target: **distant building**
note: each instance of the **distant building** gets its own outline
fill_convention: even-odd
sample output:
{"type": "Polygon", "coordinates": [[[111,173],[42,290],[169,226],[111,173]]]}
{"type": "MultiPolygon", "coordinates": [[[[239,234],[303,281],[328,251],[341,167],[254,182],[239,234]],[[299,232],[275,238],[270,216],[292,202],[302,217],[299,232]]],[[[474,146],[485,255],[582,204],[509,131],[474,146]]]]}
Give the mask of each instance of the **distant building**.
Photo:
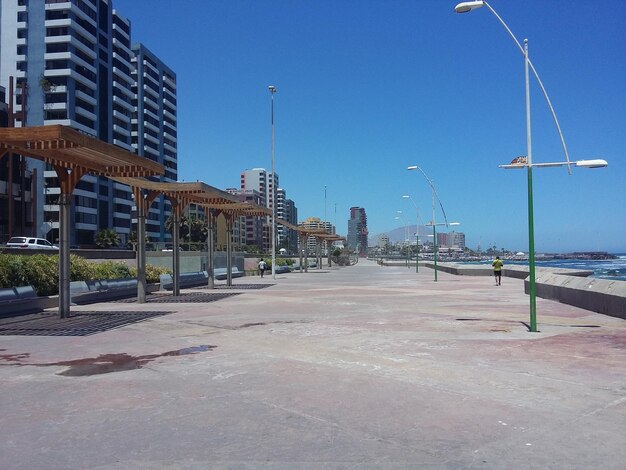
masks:
{"type": "Polygon", "coordinates": [[[448,233],[437,233],[437,243],[440,249],[443,248],[451,248],[463,250],[465,249],[465,233],[452,231],[448,233]]]}
{"type": "Polygon", "coordinates": [[[382,249],[386,249],[389,246],[390,242],[389,236],[386,234],[381,234],[378,241],[378,247],[382,249]]]}
{"type": "MultiPolygon", "coordinates": [[[[284,220],[295,226],[298,222],[297,213],[297,209],[294,202],[286,197],[286,190],[282,188],[277,188],[277,193],[276,197],[277,201],[277,211],[276,215],[278,219],[284,220]]],[[[297,232],[294,230],[279,224],[277,227],[277,246],[285,249],[287,253],[297,253],[298,239],[297,232]]]]}
{"type": "Polygon", "coordinates": [[[350,210],[350,218],[348,222],[348,228],[347,243],[350,248],[357,250],[359,255],[364,255],[367,253],[368,245],[368,240],[367,217],[364,208],[356,207],[352,207],[350,210]]]}
{"type": "MultiPolygon", "coordinates": [[[[317,217],[310,217],[302,221],[298,225],[304,228],[316,230],[323,230],[327,233],[331,234],[335,234],[335,227],[331,223],[327,221],[323,221],[317,217]]],[[[307,240],[306,248],[308,253],[316,253],[317,247],[317,241],[314,236],[310,236],[307,240]]],[[[326,250],[326,242],[324,242],[322,248],[326,250]]]]}
{"type": "MultiPolygon", "coordinates": [[[[249,195],[258,194],[258,202],[254,202],[270,209],[273,209],[273,188],[276,187],[276,194],[275,217],[286,221],[297,226],[297,209],[294,202],[286,197],[286,189],[279,187],[279,174],[273,175],[264,168],[245,169],[241,174],[241,191],[245,193],[247,200],[251,200],[249,195]]],[[[270,216],[264,218],[254,217],[246,217],[247,240],[258,240],[258,225],[251,219],[263,220],[263,241],[258,246],[267,252],[271,250],[270,228],[271,224],[270,216]]],[[[276,229],[276,246],[285,248],[289,252],[296,252],[298,239],[296,231],[277,224],[276,229]]]]}
{"type": "Polygon", "coordinates": [[[454,247],[464,250],[466,246],[465,243],[465,234],[461,232],[457,232],[453,231],[448,234],[449,242],[451,242],[451,246],[454,247]]]}
{"type": "MultiPolygon", "coordinates": [[[[241,231],[242,243],[250,247],[255,246],[262,250],[264,248],[265,230],[267,226],[265,217],[253,216],[242,216],[240,218],[242,227],[241,231]]],[[[226,192],[237,196],[241,202],[247,202],[265,207],[265,199],[256,189],[245,189],[227,188],[226,192]]]]}
{"type": "MultiPolygon", "coordinates": [[[[278,175],[273,175],[264,168],[245,169],[241,174],[240,181],[242,191],[257,191],[261,198],[261,205],[270,209],[273,209],[272,190],[273,187],[278,187],[278,175]]],[[[271,219],[269,216],[264,219],[263,242],[260,247],[263,251],[267,252],[271,250],[271,237],[270,233],[271,219]]]]}

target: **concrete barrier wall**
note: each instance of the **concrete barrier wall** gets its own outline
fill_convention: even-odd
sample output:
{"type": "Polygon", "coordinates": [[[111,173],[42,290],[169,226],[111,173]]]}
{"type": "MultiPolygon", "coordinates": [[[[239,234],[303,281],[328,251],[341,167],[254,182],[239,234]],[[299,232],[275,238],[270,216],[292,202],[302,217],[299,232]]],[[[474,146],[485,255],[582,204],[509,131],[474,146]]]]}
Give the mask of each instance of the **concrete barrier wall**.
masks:
{"type": "MultiPolygon", "coordinates": [[[[493,269],[487,265],[476,265],[457,263],[438,263],[436,268],[440,271],[456,275],[483,276],[493,276],[493,269]]],[[[594,272],[589,270],[581,270],[564,268],[536,267],[536,275],[545,273],[560,274],[571,276],[586,277],[590,276],[594,272]]],[[[519,279],[525,279],[529,274],[529,267],[526,265],[511,265],[505,267],[502,272],[502,277],[509,277],[519,279]]],[[[434,270],[434,263],[430,262],[425,262],[421,264],[434,270]]]]}
{"type": "MultiPolygon", "coordinates": [[[[207,268],[206,264],[207,252],[194,252],[180,251],[179,254],[180,269],[181,273],[205,271],[207,268]]],[[[147,264],[151,264],[157,266],[161,266],[172,270],[173,252],[146,252],[146,258],[147,264]]],[[[225,268],[227,264],[226,252],[214,252],[214,268],[225,268]]],[[[237,267],[240,271],[244,272],[244,258],[242,253],[233,253],[232,261],[233,267],[237,267]]]]}
{"type": "MultiPolygon", "coordinates": [[[[626,319],[626,282],[591,278],[583,278],[552,273],[544,273],[536,277],[536,296],[556,301],[588,310],[620,318],[626,319]]],[[[527,279],[524,284],[526,293],[529,294],[529,283],[527,279]]]]}
{"type": "MultiPolygon", "coordinates": [[[[588,277],[594,272],[590,271],[560,268],[536,267],[536,295],[541,298],[553,300],[587,310],[620,318],[626,319],[626,281],[615,281],[599,279],[588,277]]],[[[440,271],[455,275],[484,276],[493,276],[493,271],[489,265],[471,265],[459,263],[438,263],[436,268],[440,271]]],[[[527,279],[529,274],[528,265],[508,265],[503,271],[503,277],[524,279],[525,292],[529,294],[529,283],[527,279]]],[[[434,262],[426,261],[419,265],[434,269],[434,262]]],[[[391,262],[383,262],[382,265],[405,265],[405,263],[391,262]]]]}

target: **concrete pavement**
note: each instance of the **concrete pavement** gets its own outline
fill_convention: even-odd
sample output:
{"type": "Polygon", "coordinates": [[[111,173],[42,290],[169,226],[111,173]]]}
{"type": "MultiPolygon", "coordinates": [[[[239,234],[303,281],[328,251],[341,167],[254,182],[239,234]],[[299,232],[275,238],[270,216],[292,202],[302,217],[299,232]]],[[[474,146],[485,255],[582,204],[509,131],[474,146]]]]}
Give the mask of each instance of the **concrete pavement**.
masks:
{"type": "Polygon", "coordinates": [[[382,267],[363,259],[357,266],[282,275],[236,279],[234,289],[188,289],[180,299],[153,295],[147,304],[120,302],[74,307],[72,311],[109,318],[135,317],[136,322],[97,333],[80,322],[72,329],[50,331],[74,336],[42,336],[37,322],[20,322],[22,335],[0,336],[0,457],[0,467],[9,469],[256,468],[286,469],[311,468],[581,468],[623,469],[626,458],[626,321],[538,298],[538,333],[528,333],[528,300],[521,280],[505,278],[498,288],[491,278],[456,276],[440,272],[437,284],[430,268],[382,267]]]}

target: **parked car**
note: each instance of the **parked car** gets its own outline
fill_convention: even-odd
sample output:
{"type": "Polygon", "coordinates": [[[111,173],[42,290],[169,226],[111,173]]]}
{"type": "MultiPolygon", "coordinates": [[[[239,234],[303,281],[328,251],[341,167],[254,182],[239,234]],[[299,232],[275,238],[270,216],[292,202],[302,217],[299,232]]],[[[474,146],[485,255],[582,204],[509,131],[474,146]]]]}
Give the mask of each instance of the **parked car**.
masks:
{"type": "Polygon", "coordinates": [[[57,246],[53,245],[45,239],[29,237],[12,237],[6,244],[7,248],[35,249],[48,250],[56,250],[60,249],[57,246]]]}

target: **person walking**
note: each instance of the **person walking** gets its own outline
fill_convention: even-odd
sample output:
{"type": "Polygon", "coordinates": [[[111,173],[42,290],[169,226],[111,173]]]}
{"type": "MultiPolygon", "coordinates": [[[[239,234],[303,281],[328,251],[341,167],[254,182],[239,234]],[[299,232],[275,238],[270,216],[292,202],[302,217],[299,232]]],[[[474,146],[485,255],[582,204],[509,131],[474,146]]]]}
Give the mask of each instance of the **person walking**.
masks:
{"type": "Polygon", "coordinates": [[[263,278],[264,274],[265,271],[267,267],[266,263],[262,257],[261,260],[259,262],[258,266],[260,273],[261,278],[263,278]]]}
{"type": "Polygon", "coordinates": [[[494,273],[495,281],[497,286],[501,285],[502,268],[504,264],[497,255],[495,259],[492,263],[493,269],[494,269],[494,273]]]}

